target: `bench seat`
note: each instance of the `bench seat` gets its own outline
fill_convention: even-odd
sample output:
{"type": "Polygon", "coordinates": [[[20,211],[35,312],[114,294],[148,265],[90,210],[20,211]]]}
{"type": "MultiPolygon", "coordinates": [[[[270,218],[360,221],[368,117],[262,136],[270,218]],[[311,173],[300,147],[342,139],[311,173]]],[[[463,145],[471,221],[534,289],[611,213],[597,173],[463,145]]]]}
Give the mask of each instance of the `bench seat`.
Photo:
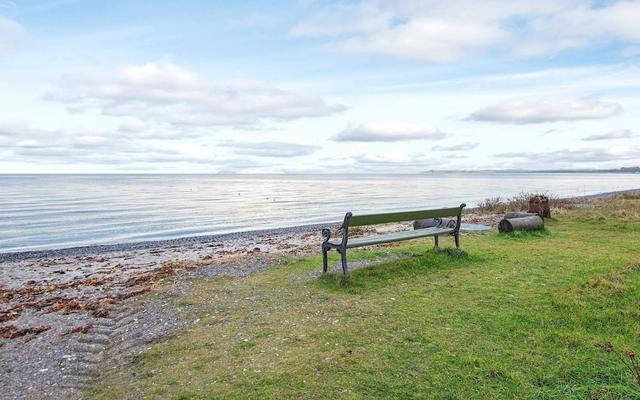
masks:
{"type": "MultiPolygon", "coordinates": [[[[346,244],[346,248],[354,248],[385,243],[408,240],[424,237],[436,236],[437,235],[451,234],[454,232],[455,228],[447,228],[431,227],[409,231],[402,231],[379,235],[371,236],[350,238],[346,244]]],[[[340,246],[343,239],[339,238],[327,241],[329,244],[335,246],[340,246]]]]}

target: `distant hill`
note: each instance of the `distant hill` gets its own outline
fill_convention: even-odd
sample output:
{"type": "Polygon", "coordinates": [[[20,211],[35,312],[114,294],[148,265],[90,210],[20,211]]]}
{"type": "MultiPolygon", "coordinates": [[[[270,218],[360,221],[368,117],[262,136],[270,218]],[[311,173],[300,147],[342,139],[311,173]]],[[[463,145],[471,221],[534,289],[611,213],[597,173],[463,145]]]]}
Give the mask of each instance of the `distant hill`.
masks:
{"type": "Polygon", "coordinates": [[[522,173],[623,173],[627,174],[632,173],[640,174],[640,166],[633,167],[624,167],[613,169],[568,169],[546,170],[528,170],[510,169],[488,170],[435,170],[423,171],[423,173],[462,173],[460,172],[469,173],[511,173],[515,172],[522,173]]]}
{"type": "Polygon", "coordinates": [[[577,170],[579,169],[573,170],[553,170],[533,171],[536,172],[570,172],[593,173],[640,173],[640,167],[623,167],[615,169],[591,169],[577,170]]]}

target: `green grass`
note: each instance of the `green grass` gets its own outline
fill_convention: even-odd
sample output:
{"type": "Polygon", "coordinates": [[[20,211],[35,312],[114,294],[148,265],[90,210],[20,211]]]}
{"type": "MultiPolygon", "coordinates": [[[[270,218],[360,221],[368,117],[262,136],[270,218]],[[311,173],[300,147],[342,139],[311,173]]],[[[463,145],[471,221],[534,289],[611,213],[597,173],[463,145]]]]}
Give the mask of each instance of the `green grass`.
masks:
{"type": "Polygon", "coordinates": [[[463,252],[431,250],[432,241],[417,241],[350,254],[350,260],[369,259],[392,253],[409,254],[401,258],[353,271],[347,282],[339,274],[315,278],[309,274],[320,269],[320,257],[292,260],[283,266],[243,279],[222,278],[198,281],[189,296],[176,302],[186,306],[198,323],[144,352],[134,366],[106,374],[100,385],[87,391],[88,397],[105,399],[137,397],[179,399],[239,398],[314,399],[358,398],[439,399],[639,399],[640,388],[617,359],[603,350],[608,341],[618,348],[640,350],[640,223],[637,200],[630,199],[631,208],[621,216],[617,208],[563,212],[543,232],[508,235],[493,234],[462,236],[463,252]]]}

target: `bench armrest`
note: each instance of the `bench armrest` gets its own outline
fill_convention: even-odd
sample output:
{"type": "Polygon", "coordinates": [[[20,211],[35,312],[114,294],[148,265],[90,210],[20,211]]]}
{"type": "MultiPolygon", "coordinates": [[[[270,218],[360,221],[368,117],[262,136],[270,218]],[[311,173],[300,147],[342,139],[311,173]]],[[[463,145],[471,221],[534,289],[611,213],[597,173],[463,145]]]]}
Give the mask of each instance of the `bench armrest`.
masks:
{"type": "MultiPolygon", "coordinates": [[[[336,230],[336,233],[342,230],[342,238],[340,247],[345,248],[348,240],[349,220],[353,214],[351,212],[347,212],[344,218],[343,224],[336,230]]],[[[331,230],[328,228],[323,228],[321,232],[324,239],[323,243],[327,243],[331,238],[331,230]]]]}
{"type": "Polygon", "coordinates": [[[328,228],[323,228],[321,231],[321,233],[324,239],[323,242],[325,243],[329,241],[331,237],[331,230],[328,228]]]}
{"type": "Polygon", "coordinates": [[[460,208],[458,214],[457,213],[457,218],[455,230],[455,234],[458,234],[461,226],[461,217],[463,209],[464,207],[465,209],[466,205],[465,203],[462,203],[459,208],[460,208]]]}
{"type": "Polygon", "coordinates": [[[347,243],[348,239],[349,227],[349,221],[352,217],[352,213],[348,211],[345,215],[343,223],[341,227],[342,229],[342,247],[345,247],[347,243]]]}

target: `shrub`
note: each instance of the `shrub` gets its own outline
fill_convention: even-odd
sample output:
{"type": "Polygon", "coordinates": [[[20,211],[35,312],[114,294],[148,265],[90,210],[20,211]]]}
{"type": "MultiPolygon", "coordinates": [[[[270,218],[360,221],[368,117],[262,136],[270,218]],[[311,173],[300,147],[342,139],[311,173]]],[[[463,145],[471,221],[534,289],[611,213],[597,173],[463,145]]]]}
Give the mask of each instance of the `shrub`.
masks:
{"type": "Polygon", "coordinates": [[[527,211],[529,204],[529,199],[536,196],[546,196],[549,200],[549,204],[551,208],[563,208],[574,203],[574,200],[568,199],[563,199],[554,194],[547,192],[522,192],[510,198],[492,197],[484,200],[478,204],[478,210],[482,213],[503,213],[511,211],[527,211]]]}

